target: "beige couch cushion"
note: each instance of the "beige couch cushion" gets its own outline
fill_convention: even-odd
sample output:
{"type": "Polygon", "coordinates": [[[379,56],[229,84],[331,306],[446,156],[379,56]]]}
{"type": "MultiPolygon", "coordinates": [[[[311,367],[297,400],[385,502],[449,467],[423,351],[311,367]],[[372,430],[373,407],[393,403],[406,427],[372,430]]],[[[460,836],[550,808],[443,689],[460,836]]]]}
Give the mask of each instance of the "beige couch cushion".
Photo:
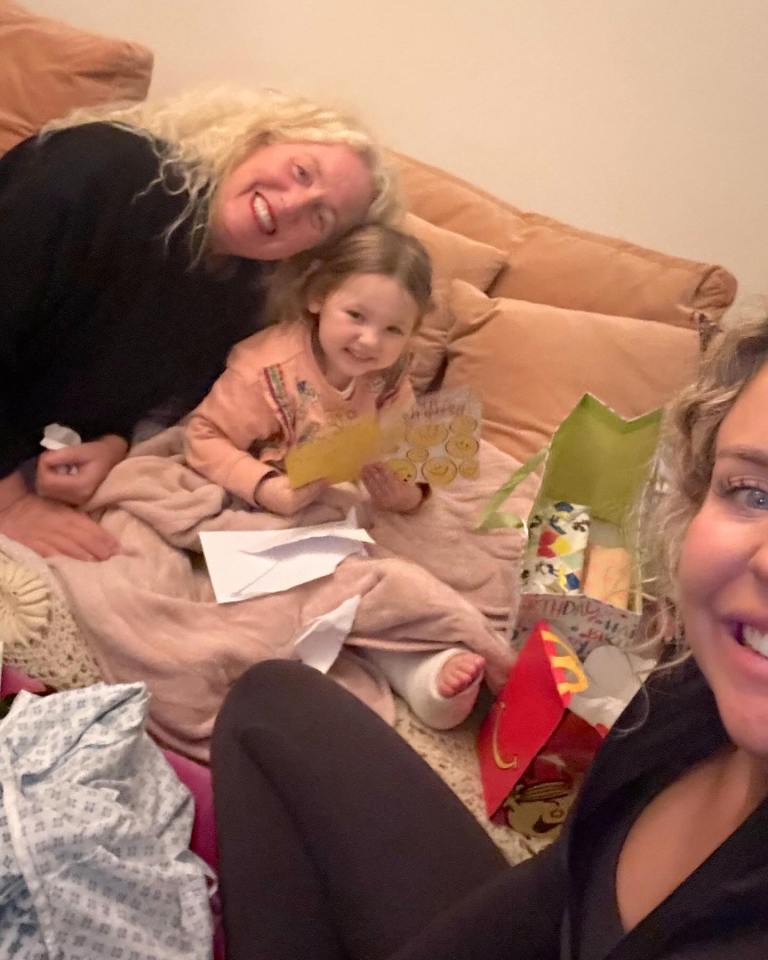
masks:
{"type": "Polygon", "coordinates": [[[65,114],[74,107],[95,105],[115,100],[139,100],[145,98],[150,82],[153,61],[151,52],[138,44],[100,36],[30,12],[7,0],[0,0],[0,150],[0,154],[39,129],[45,122],[65,114]]]}
{"type": "Polygon", "coordinates": [[[651,321],[589,313],[511,299],[488,297],[466,283],[453,283],[450,304],[454,318],[448,345],[448,364],[444,380],[445,387],[469,385],[483,398],[483,435],[503,450],[523,461],[545,445],[558,425],[585,392],[591,392],[625,417],[639,416],[665,403],[694,373],[698,356],[697,332],[651,321]]]}
{"type": "Polygon", "coordinates": [[[411,379],[416,392],[425,391],[435,378],[443,363],[451,317],[445,301],[453,279],[461,279],[484,291],[489,288],[505,265],[506,257],[504,251],[437,226],[409,213],[402,224],[402,229],[416,237],[426,248],[432,262],[435,307],[422,320],[419,330],[412,340],[410,348],[414,355],[411,371],[411,379]]]}
{"type": "Polygon", "coordinates": [[[736,279],[724,268],[673,257],[610,237],[578,229],[539,214],[518,209],[445,172],[402,155],[396,155],[409,210],[431,222],[506,250],[509,263],[490,290],[492,294],[587,311],[640,318],[694,328],[699,312],[716,321],[735,298],[736,279]]]}
{"type": "Polygon", "coordinates": [[[409,212],[401,225],[404,231],[414,236],[423,244],[430,256],[436,285],[448,283],[455,279],[460,279],[483,291],[488,290],[506,264],[506,255],[505,251],[433,224],[409,212]]]}

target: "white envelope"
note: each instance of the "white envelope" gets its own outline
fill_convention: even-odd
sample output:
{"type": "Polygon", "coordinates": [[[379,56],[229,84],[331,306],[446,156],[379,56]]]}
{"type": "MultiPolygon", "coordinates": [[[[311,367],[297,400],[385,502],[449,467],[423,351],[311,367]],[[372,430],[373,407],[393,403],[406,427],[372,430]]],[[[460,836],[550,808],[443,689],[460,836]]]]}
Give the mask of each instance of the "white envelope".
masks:
{"type": "Polygon", "coordinates": [[[287,590],[293,587],[331,574],[343,559],[353,554],[365,554],[365,544],[375,542],[366,531],[354,525],[351,517],[345,522],[273,531],[213,531],[200,533],[200,540],[217,602],[224,603],[241,601],[253,597],[287,590]]]}

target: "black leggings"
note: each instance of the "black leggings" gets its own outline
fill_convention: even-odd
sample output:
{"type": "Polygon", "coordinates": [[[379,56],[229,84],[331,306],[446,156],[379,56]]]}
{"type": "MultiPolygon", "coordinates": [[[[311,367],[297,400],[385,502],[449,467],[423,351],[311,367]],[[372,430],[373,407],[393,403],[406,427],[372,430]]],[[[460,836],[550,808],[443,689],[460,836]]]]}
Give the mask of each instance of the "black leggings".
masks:
{"type": "Polygon", "coordinates": [[[417,935],[431,920],[507,868],[505,859],[466,808],[417,754],[374,713],[338,685],[316,671],[295,662],[268,661],[251,668],[232,689],[219,716],[213,738],[212,762],[228,960],[384,960],[417,935]]]}

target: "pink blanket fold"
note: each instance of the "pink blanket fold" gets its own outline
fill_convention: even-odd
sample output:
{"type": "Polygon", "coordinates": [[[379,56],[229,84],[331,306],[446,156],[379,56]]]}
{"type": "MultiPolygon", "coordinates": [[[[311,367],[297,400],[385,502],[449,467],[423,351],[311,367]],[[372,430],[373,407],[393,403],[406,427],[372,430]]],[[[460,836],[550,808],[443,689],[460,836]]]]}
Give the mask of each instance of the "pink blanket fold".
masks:
{"type": "MultiPolygon", "coordinates": [[[[144,680],[152,692],[149,727],[164,744],[195,759],[207,760],[214,718],[229,688],[246,668],[261,659],[294,657],[293,641],[304,625],[358,593],[361,598],[350,637],[331,673],[392,723],[394,712],[391,694],[382,677],[360,653],[365,646],[430,650],[461,643],[487,658],[489,684],[501,686],[511,661],[510,649],[499,631],[517,598],[515,588],[523,552],[518,532],[473,533],[483,503],[518,464],[489,445],[482,446],[481,480],[461,481],[431,495],[417,513],[407,516],[366,514],[376,543],[367,556],[344,559],[333,575],[279,593],[228,604],[217,604],[200,553],[200,530],[276,529],[341,519],[360,495],[352,489],[332,488],[325,499],[290,519],[241,508],[223,489],[206,481],[183,464],[180,428],[173,428],[136,447],[129,458],[115,468],[88,505],[122,544],[122,552],[105,563],[91,564],[59,556],[49,562],[65,588],[76,619],[105,678],[112,682],[144,680]]],[[[536,488],[528,483],[510,508],[526,514],[536,488]]]]}

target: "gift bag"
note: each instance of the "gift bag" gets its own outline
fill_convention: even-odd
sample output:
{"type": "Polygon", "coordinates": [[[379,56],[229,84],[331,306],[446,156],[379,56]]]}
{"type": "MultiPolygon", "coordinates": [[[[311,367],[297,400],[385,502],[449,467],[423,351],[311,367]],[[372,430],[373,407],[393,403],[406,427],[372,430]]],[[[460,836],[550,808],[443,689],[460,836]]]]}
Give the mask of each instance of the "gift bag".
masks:
{"type": "Polygon", "coordinates": [[[493,497],[481,522],[480,529],[515,526],[527,530],[528,544],[523,566],[520,605],[510,622],[510,640],[518,649],[536,623],[544,618],[582,659],[599,644],[627,645],[636,635],[642,609],[641,578],[631,551],[632,511],[651,471],[661,420],[660,409],[628,421],[587,393],[556,430],[549,445],[515,472],[493,497]],[[539,492],[528,518],[503,513],[503,503],[526,476],[538,468],[544,468],[539,492]]]}
{"type": "Polygon", "coordinates": [[[639,688],[640,679],[652,664],[610,645],[596,648],[583,663],[569,644],[544,620],[533,626],[506,683],[482,725],[477,741],[486,809],[490,818],[531,837],[556,837],[584,775],[609,728],[639,688]]]}

